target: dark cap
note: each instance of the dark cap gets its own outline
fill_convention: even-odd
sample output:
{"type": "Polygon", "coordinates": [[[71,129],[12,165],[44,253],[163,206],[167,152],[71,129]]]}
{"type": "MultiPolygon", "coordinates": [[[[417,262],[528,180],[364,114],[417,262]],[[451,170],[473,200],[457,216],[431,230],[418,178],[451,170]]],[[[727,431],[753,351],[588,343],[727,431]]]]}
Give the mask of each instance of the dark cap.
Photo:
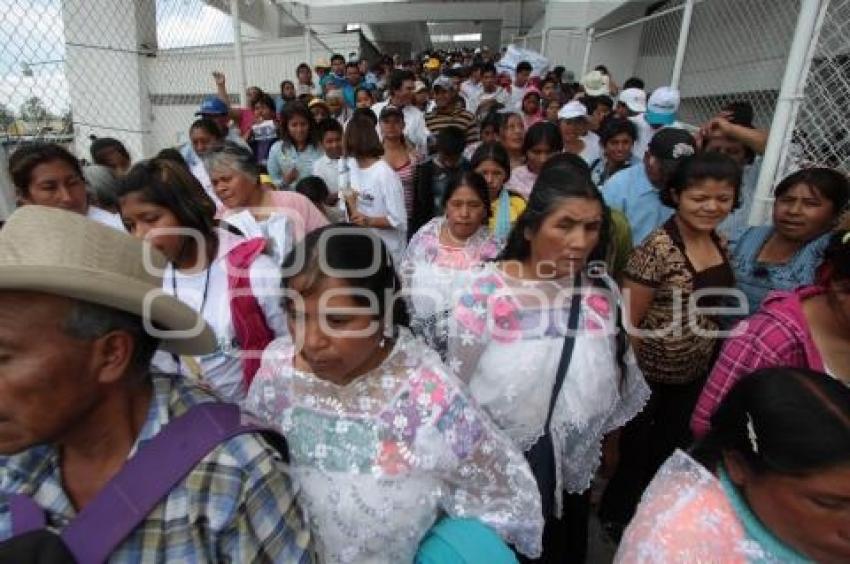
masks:
{"type": "Polygon", "coordinates": [[[669,127],[665,127],[657,131],[650,141],[648,149],[649,153],[657,158],[667,160],[676,160],[683,157],[694,155],[696,152],[696,143],[694,138],[690,133],[683,129],[669,127]]]}
{"type": "Polygon", "coordinates": [[[393,105],[386,105],[381,111],[379,117],[380,120],[383,121],[391,117],[397,117],[403,120],[404,116],[402,109],[397,106],[393,105]]]}

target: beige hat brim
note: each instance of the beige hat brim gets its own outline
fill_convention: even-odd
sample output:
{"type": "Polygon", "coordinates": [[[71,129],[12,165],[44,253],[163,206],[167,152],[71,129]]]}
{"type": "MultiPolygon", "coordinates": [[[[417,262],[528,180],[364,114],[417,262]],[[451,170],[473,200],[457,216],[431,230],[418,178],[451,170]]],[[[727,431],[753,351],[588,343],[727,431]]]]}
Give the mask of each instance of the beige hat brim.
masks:
{"type": "Polygon", "coordinates": [[[213,331],[192,308],[161,290],[131,278],[106,272],[60,266],[36,265],[4,265],[0,270],[0,290],[12,290],[40,292],[66,297],[113,308],[137,315],[146,321],[146,331],[160,339],[160,349],[179,355],[204,355],[215,351],[217,344],[213,331]]]}

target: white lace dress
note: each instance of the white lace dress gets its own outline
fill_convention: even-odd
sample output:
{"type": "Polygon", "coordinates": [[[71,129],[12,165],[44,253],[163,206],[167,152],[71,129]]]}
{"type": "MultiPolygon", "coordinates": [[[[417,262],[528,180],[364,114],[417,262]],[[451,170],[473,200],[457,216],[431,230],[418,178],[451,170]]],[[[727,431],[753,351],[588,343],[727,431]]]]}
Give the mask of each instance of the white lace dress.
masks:
{"type": "MultiPolygon", "coordinates": [[[[522,451],[528,451],[542,435],[568,323],[573,281],[530,282],[512,278],[503,273],[494,262],[480,268],[455,307],[450,325],[448,364],[469,386],[473,396],[522,451]]],[[[617,362],[615,334],[616,321],[611,298],[605,291],[585,286],[583,290],[578,328],[572,358],[554,410],[551,425],[556,461],[556,511],[560,515],[561,490],[579,494],[587,489],[600,463],[602,442],[606,434],[622,426],[638,413],[649,398],[650,392],[630,350],[625,355],[625,375],[617,362]]]]}
{"type": "Polygon", "coordinates": [[[293,474],[303,489],[302,501],[308,513],[322,563],[412,563],[420,541],[441,514],[476,518],[496,530],[504,539],[528,556],[537,556],[541,550],[543,521],[537,485],[522,455],[470,399],[461,383],[451,376],[435,353],[403,329],[390,355],[380,367],[341,387],[293,368],[293,346],[288,339],[278,339],[267,350],[249,392],[246,407],[279,428],[288,438],[293,474]]]}

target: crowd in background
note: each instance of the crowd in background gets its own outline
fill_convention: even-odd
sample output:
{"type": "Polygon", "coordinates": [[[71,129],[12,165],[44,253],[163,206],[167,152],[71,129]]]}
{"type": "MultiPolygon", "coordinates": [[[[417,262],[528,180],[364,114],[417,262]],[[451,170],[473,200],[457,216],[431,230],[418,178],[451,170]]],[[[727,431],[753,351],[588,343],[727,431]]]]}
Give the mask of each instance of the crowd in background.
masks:
{"type": "MultiPolygon", "coordinates": [[[[776,186],[770,224],[748,225],[768,132],[755,126],[752,106],[745,99],[723,104],[705,124],[680,122],[680,92],[664,84],[649,91],[638,76],[618,83],[603,65],[578,78],[562,67],[541,72],[526,60],[509,67],[487,50],[429,53],[419,59],[346,60],[341,54],[298,69],[274,94],[252,86],[234,102],[219,71],[188,129],[189,142],[135,163],[118,139],[93,138],[89,165],[54,144],[20,147],[9,160],[21,207],[0,234],[0,304],[11,291],[43,293],[141,315],[123,300],[93,298],[81,290],[1,281],[29,248],[18,240],[27,229],[69,229],[34,246],[89,244],[67,253],[109,262],[109,250],[90,241],[101,239],[132,254],[129,235],[149,243],[164,258],[158,288],[208,328],[211,342],[184,350],[133,332],[139,362],[108,372],[107,337],[126,325],[105,322],[73,335],[89,347],[75,353],[93,396],[71,395],[64,426],[128,427],[153,435],[188,404],[227,401],[253,413],[286,438],[286,469],[263,439],[229,438],[230,458],[197,468],[113,548],[120,561],[136,561],[147,550],[250,561],[411,562],[585,562],[590,515],[595,512],[623,562],[850,562],[850,227],[847,220],[850,184],[845,173],[823,166],[803,166],[776,186]],[[64,209],[94,222],[53,215],[39,206],[64,209]],[[154,426],[149,405],[168,415],[154,426]]],[[[56,457],[81,437],[31,423],[30,442],[1,443],[0,491],[34,497],[53,523],[67,522],[93,495],[91,481],[63,466],[56,457]]],[[[68,386],[27,390],[14,364],[3,367],[6,334],[30,314],[11,304],[17,319],[0,312],[0,374],[11,398],[53,398],[68,386]]],[[[11,504],[0,505],[0,539],[16,538],[11,504]]],[[[43,305],[31,299],[44,324],[68,312],[43,305]]],[[[125,461],[128,450],[108,453],[125,461]]]]}

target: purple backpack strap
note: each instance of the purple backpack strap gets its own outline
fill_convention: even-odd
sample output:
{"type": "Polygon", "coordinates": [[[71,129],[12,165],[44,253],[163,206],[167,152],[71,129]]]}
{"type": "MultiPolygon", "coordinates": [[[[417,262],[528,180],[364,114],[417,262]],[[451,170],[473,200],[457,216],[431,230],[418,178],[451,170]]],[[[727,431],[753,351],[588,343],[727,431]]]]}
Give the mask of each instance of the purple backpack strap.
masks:
{"type": "Polygon", "coordinates": [[[46,516],[44,511],[36,502],[26,495],[20,494],[12,494],[7,497],[12,521],[12,536],[19,536],[34,531],[46,528],[46,516]]]}
{"type": "Polygon", "coordinates": [[[179,417],[174,419],[136,453],[62,532],[62,539],[77,561],[88,564],[105,562],[109,556],[149,514],[158,503],[210,452],[219,444],[239,434],[255,432],[267,432],[271,430],[244,418],[237,405],[222,403],[204,403],[195,406],[179,417]]]}

